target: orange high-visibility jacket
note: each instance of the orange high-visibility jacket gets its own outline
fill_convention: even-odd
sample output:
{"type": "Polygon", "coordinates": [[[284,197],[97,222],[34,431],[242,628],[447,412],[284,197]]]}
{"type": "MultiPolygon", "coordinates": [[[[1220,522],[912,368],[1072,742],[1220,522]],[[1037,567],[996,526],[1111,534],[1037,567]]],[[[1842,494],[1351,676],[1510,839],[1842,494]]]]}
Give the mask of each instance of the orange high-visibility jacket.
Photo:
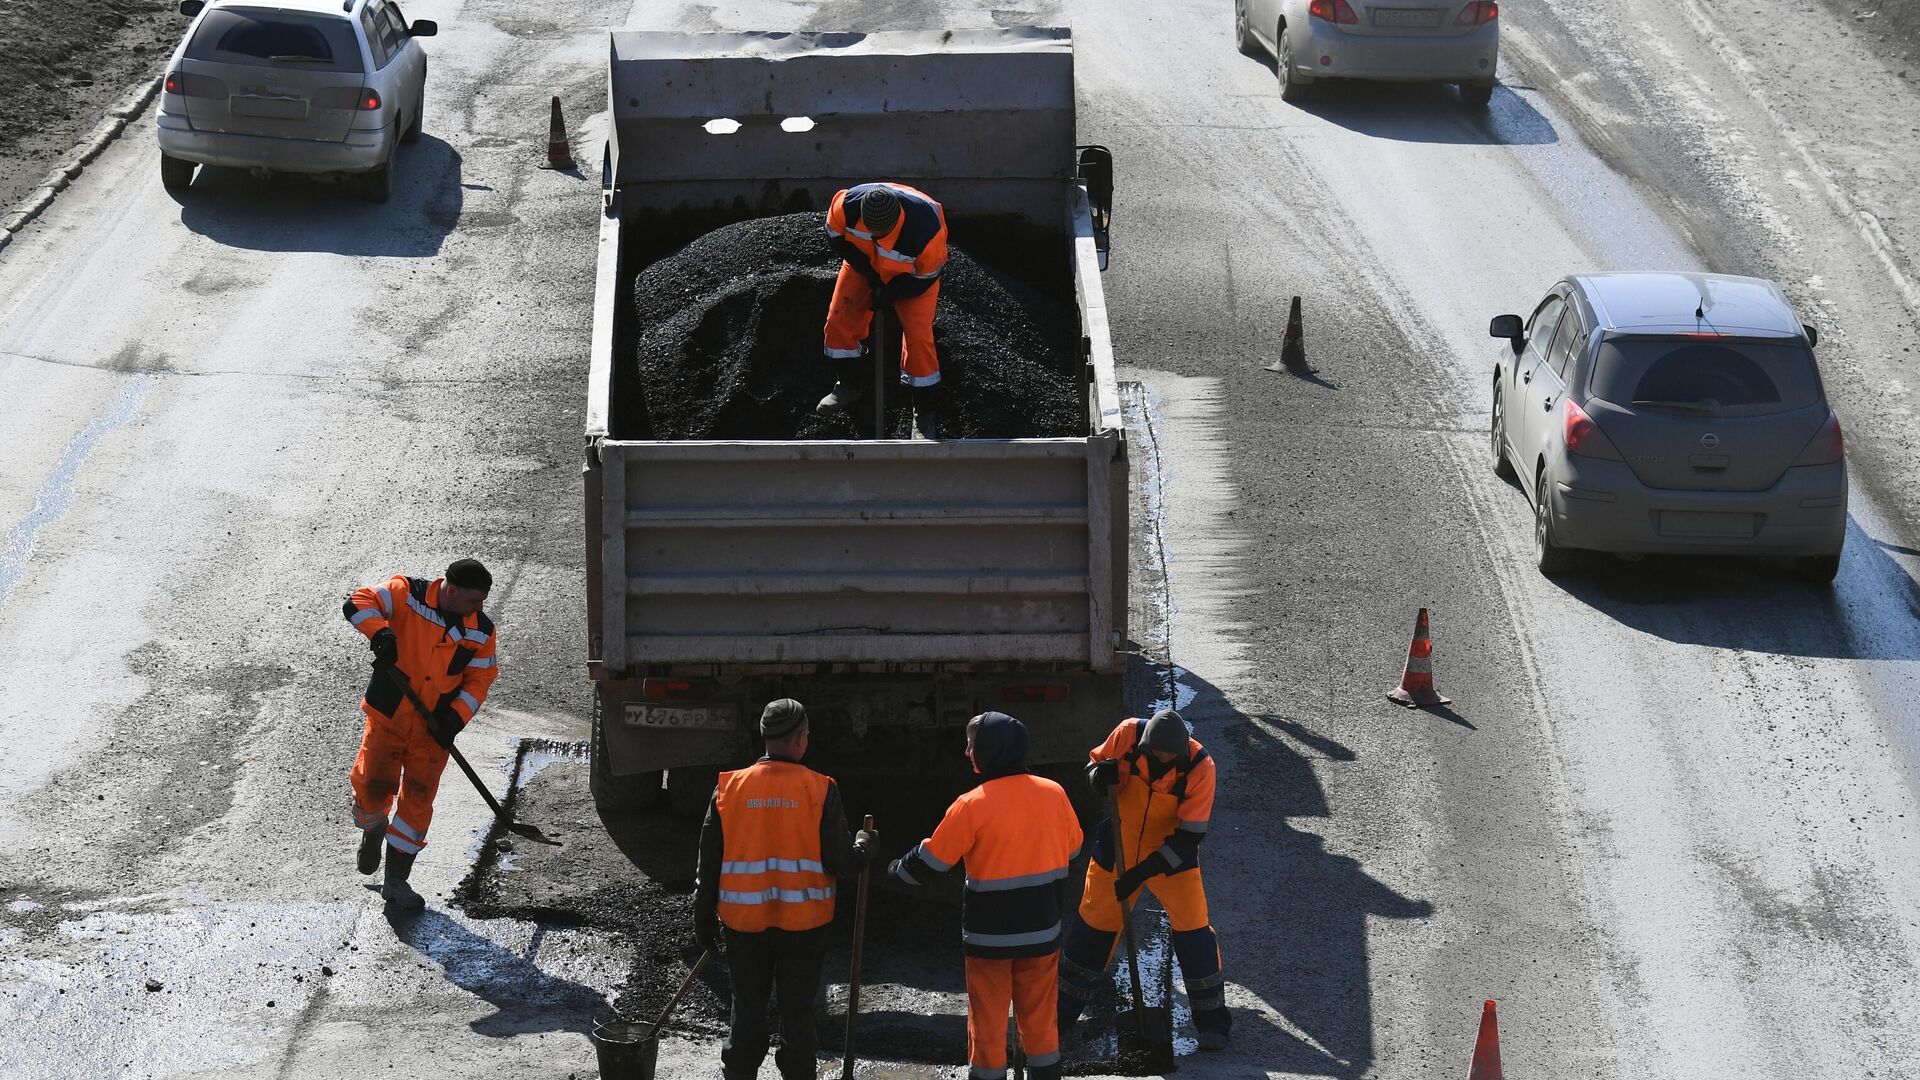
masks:
{"type": "Polygon", "coordinates": [[[719,921],[736,932],[756,932],[772,929],[799,931],[824,926],[834,917],[836,881],[822,862],[822,818],[831,784],[830,779],[797,763],[765,758],[746,769],[721,773],[714,797],[722,831],[722,858],[717,877],[719,921]]]}
{"type": "Polygon", "coordinates": [[[1216,792],[1216,765],[1200,742],[1189,737],[1187,767],[1167,770],[1157,781],[1152,779],[1146,752],[1137,749],[1148,721],[1136,718],[1125,720],[1113,730],[1103,744],[1090,752],[1090,762],[1112,760],[1120,762],[1121,772],[1117,793],[1119,820],[1118,824],[1126,866],[1130,867],[1157,851],[1166,857],[1172,873],[1197,867],[1197,845],[1208,829],[1216,792]]]}
{"type": "MultiPolygon", "coordinates": [[[[368,638],[389,626],[395,632],[399,665],[422,702],[431,710],[448,694],[463,723],[472,721],[499,672],[496,661],[497,637],[493,623],[484,612],[477,612],[451,624],[436,606],[444,580],[396,575],[380,586],[356,588],[344,605],[344,616],[368,638]]],[[[370,681],[361,707],[371,715],[394,718],[406,698],[386,674],[376,671],[370,681]]]]}
{"type": "Polygon", "coordinates": [[[1054,951],[1060,931],[1058,882],[1066,877],[1083,839],[1077,816],[1065,791],[1056,782],[1026,773],[1016,773],[987,781],[956,799],[933,834],[903,858],[903,872],[911,882],[911,868],[916,861],[943,873],[964,860],[966,877],[962,924],[965,951],[968,956],[999,958],[1037,957],[1054,951]]]}
{"type": "Polygon", "coordinates": [[[948,257],[946,225],[942,206],[926,194],[906,185],[869,183],[837,192],[830,205],[825,226],[831,246],[850,264],[877,285],[886,285],[901,298],[919,295],[939,279],[948,257]],[[850,222],[846,205],[851,198],[857,208],[859,197],[872,188],[885,186],[899,198],[901,214],[892,230],[876,237],[857,216],[850,222]]]}

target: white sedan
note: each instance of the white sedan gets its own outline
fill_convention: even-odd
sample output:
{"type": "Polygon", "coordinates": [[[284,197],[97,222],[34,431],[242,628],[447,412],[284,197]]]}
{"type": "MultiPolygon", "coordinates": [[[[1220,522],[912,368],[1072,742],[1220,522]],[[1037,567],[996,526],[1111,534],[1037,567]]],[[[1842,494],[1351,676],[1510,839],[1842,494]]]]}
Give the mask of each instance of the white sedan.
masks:
{"type": "Polygon", "coordinates": [[[1479,108],[1488,105],[1494,85],[1499,41],[1497,0],[1235,0],[1236,33],[1240,49],[1251,56],[1263,51],[1275,57],[1282,100],[1299,103],[1324,79],[1343,79],[1404,82],[1437,81],[1458,83],[1463,102],[1479,108]]]}

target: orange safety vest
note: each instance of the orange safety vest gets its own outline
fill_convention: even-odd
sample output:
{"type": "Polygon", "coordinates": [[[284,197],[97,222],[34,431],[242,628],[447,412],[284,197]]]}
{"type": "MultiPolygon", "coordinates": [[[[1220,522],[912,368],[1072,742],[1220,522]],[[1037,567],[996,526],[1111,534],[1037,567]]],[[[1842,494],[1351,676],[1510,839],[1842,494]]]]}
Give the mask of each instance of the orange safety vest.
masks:
{"type": "MultiPolygon", "coordinates": [[[[1091,761],[1112,760],[1120,762],[1121,772],[1117,794],[1120,836],[1125,864],[1131,867],[1163,846],[1176,830],[1204,836],[1209,827],[1216,791],[1216,767],[1207,750],[1196,740],[1188,737],[1189,760],[1185,768],[1169,769],[1156,781],[1151,777],[1146,752],[1138,748],[1146,727],[1145,719],[1133,718],[1122,722],[1110,734],[1106,741],[1090,753],[1091,761]]],[[[1174,871],[1189,869],[1194,865],[1169,852],[1174,871]]]]}
{"type": "Polygon", "coordinates": [[[962,918],[963,939],[966,955],[993,958],[1045,956],[1057,949],[1061,923],[1057,882],[1065,878],[1084,837],[1069,798],[1056,782],[1020,772],[986,781],[954,801],[932,836],[912,852],[924,863],[942,873],[963,860],[967,872],[962,918]]]}
{"type": "Polygon", "coordinates": [[[834,917],[836,882],[821,862],[822,817],[830,783],[828,778],[796,763],[763,759],[747,769],[721,773],[715,795],[724,844],[718,878],[718,916],[725,926],[739,932],[758,932],[773,929],[800,931],[827,925],[834,917]]]}
{"type": "MultiPolygon", "coordinates": [[[[496,626],[482,610],[450,624],[437,606],[444,580],[395,575],[383,584],[355,589],[344,604],[343,614],[368,639],[382,629],[394,630],[399,666],[424,704],[430,709],[447,699],[465,724],[473,719],[498,674],[496,626]]],[[[403,694],[384,672],[375,671],[361,704],[368,715],[395,718],[405,702],[403,694]]]]}

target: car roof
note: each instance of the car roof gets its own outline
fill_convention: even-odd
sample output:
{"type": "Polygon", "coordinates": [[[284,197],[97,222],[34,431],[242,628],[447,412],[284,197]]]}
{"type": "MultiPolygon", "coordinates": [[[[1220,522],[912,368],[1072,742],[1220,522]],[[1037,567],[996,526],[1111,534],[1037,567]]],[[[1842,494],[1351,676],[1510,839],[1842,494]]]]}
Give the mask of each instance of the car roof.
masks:
{"type": "Polygon", "coordinates": [[[344,16],[361,5],[365,0],[303,0],[216,0],[209,7],[261,9],[344,16]]]}
{"type": "Polygon", "coordinates": [[[1804,329],[1778,284],[1766,279],[1718,274],[1663,272],[1618,272],[1577,275],[1568,279],[1590,305],[1600,330],[1617,333],[1644,334],[1709,331],[1767,336],[1803,336],[1804,329]],[[1696,309],[1705,315],[1696,319],[1696,309]]]}

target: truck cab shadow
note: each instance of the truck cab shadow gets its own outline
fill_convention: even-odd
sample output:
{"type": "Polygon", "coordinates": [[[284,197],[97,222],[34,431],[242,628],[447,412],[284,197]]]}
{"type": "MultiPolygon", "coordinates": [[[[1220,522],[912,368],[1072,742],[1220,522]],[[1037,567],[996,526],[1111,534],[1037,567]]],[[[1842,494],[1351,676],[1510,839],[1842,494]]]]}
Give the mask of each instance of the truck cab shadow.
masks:
{"type": "Polygon", "coordinates": [[[465,188],[461,184],[461,156],[450,144],[429,134],[413,145],[401,147],[396,157],[392,195],[384,205],[360,201],[349,186],[296,175],[276,175],[263,180],[237,169],[203,167],[190,187],[171,195],[180,204],[182,224],[195,233],[229,247],[272,252],[327,252],[346,256],[420,258],[436,256],[460,219],[465,188]]]}

